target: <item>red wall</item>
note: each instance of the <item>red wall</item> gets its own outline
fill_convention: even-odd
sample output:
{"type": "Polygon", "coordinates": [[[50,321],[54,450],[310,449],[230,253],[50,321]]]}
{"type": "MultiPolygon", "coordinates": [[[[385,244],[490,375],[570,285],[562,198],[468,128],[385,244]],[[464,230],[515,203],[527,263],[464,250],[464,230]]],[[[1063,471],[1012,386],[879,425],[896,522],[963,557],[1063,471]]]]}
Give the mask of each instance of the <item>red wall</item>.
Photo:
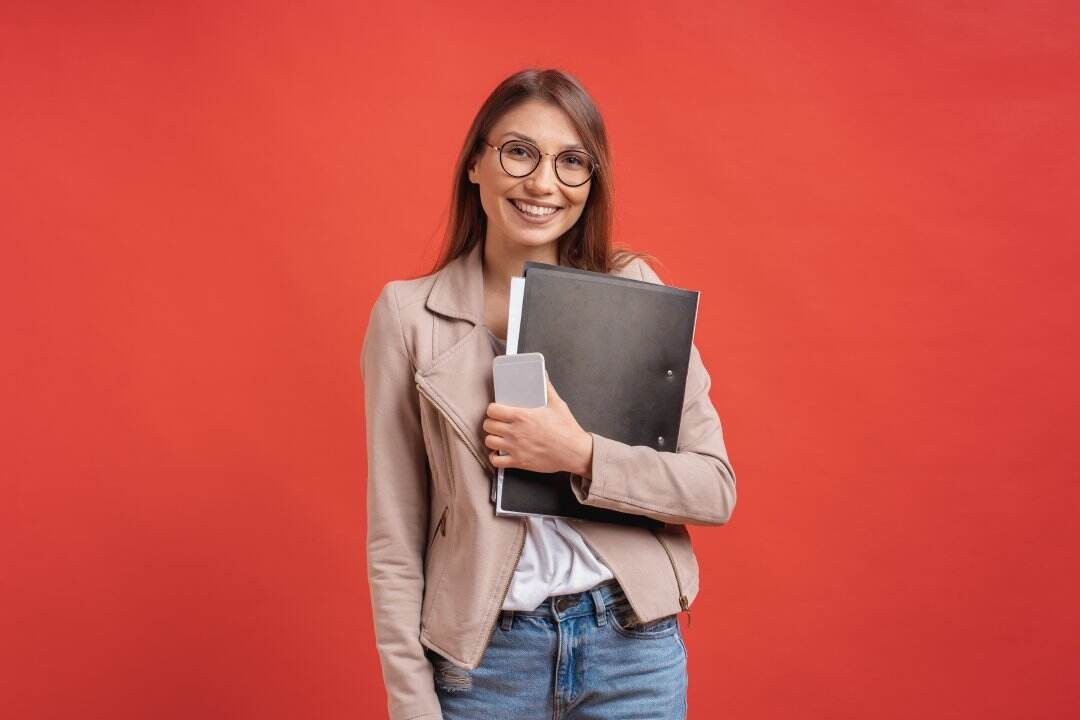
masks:
{"type": "Polygon", "coordinates": [[[727,528],[693,528],[703,581],[689,629],[691,709],[694,718],[1061,718],[1078,705],[1077,448],[1077,131],[1080,22],[1071,2],[929,2],[504,4],[296,3],[7,2],[0,12],[0,312],[4,318],[0,572],[0,704],[9,718],[381,718],[384,699],[371,628],[364,557],[365,458],[359,349],[371,304],[384,281],[421,272],[434,260],[447,209],[452,161],[475,110],[498,81],[524,65],[559,66],[577,74],[602,106],[614,144],[619,242],[660,255],[665,282],[703,290],[698,337],[739,480],[739,506],[727,528]]]}

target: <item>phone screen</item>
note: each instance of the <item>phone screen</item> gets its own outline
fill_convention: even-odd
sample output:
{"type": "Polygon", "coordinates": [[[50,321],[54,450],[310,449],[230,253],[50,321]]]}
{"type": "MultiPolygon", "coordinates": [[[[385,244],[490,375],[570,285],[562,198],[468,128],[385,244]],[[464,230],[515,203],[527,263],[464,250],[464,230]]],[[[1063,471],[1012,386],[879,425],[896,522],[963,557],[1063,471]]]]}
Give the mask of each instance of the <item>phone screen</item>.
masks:
{"type": "Polygon", "coordinates": [[[514,355],[504,355],[496,357],[493,364],[493,374],[496,403],[520,407],[542,407],[547,405],[546,374],[543,355],[539,353],[523,353],[514,355]]]}

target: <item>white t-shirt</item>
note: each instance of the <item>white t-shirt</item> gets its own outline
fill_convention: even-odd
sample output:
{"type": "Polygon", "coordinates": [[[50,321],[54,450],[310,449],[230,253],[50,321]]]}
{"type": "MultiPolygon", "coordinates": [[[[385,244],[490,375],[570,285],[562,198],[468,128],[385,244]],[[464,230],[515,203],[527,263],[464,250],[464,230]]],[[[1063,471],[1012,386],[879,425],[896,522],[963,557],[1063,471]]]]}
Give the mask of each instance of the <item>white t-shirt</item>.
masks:
{"type": "MultiPolygon", "coordinates": [[[[527,516],[525,546],[516,568],[502,610],[533,610],[549,596],[575,593],[590,589],[603,582],[614,577],[612,572],[591,549],[581,535],[563,517],[539,516],[527,516]]],[[[505,353],[505,343],[487,329],[498,355],[505,353]]]]}
{"type": "Polygon", "coordinates": [[[612,572],[591,550],[580,534],[561,517],[547,517],[527,516],[527,532],[523,552],[516,568],[502,610],[533,610],[549,596],[575,593],[590,589],[613,576],[612,572]]]}

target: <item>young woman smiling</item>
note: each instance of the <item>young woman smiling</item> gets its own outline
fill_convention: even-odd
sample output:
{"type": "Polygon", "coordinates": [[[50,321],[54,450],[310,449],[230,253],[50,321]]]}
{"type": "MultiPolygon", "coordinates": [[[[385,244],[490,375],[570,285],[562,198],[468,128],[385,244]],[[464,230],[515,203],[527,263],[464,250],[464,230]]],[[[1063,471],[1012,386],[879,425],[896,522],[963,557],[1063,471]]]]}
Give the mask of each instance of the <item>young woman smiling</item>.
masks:
{"type": "Polygon", "coordinates": [[[678,444],[674,453],[627,445],[583,429],[549,381],[547,407],[524,410],[492,403],[492,358],[504,352],[510,280],[528,259],[661,283],[643,255],[613,248],[611,241],[611,167],[604,124],[594,102],[576,79],[561,70],[527,70],[509,76],[485,100],[469,130],[455,170],[450,221],[444,251],[430,274],[385,284],[372,311],[362,350],[368,459],[368,569],[377,643],[391,720],[490,718],[685,718],[688,659],[677,614],[688,610],[698,591],[698,564],[685,526],[726,524],[735,505],[735,476],[727,455],[720,420],[709,398],[710,380],[695,344],[692,350],[678,444]],[[497,517],[489,500],[490,478],[498,468],[513,466],[541,472],[570,471],[574,493],[582,503],[650,516],[666,523],[661,530],[558,517],[497,517]]]}

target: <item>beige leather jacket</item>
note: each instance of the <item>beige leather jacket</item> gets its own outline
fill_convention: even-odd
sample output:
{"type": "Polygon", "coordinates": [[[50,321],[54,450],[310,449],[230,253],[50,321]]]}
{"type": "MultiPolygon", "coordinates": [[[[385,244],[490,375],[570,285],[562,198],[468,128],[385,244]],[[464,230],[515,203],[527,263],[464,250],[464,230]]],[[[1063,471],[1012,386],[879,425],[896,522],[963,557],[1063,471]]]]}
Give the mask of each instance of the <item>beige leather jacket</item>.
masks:
{"type": "MultiPolygon", "coordinates": [[[[491,467],[481,424],[493,399],[492,362],[495,355],[483,322],[482,242],[438,271],[422,278],[389,282],[381,291],[372,310],[361,353],[367,440],[367,562],[375,632],[391,720],[442,719],[426,646],[465,670],[479,666],[525,543],[525,518],[496,516],[490,498],[491,467]]],[[[692,350],[678,442],[675,453],[628,445],[594,434],[591,480],[572,475],[573,489],[581,503],[649,516],[667,523],[661,530],[574,519],[571,523],[612,570],[641,623],[689,609],[698,592],[698,566],[685,525],[720,525],[728,522],[736,502],[735,474],[727,456],[720,421],[709,397],[710,379],[695,344],[692,350]]],[[[662,282],[644,261],[636,259],[614,274],[658,283],[662,282]]]]}

